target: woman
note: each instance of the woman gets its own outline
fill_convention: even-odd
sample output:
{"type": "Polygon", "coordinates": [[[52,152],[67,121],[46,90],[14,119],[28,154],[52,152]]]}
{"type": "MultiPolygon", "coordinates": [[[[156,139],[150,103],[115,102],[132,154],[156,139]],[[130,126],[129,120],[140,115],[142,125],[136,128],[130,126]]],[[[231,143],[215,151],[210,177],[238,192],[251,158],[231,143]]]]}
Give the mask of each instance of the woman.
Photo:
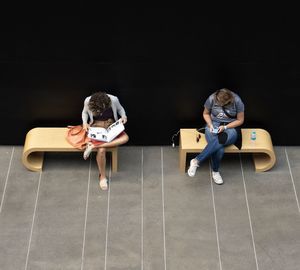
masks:
{"type": "MultiPolygon", "coordinates": [[[[120,115],[123,124],[127,123],[127,118],[126,113],[123,107],[120,103],[118,98],[115,96],[100,91],[95,93],[90,96],[85,98],[84,103],[82,114],[83,127],[87,132],[90,126],[97,127],[102,127],[106,128],[117,120],[120,115]]],[[[86,160],[94,148],[97,148],[97,154],[96,158],[99,171],[99,185],[102,190],[107,190],[108,181],[106,177],[106,148],[113,147],[120,145],[125,144],[129,139],[128,135],[123,131],[117,138],[110,142],[89,142],[84,152],[83,157],[86,160]]]]}
{"type": "Polygon", "coordinates": [[[239,148],[241,148],[241,132],[240,127],[244,121],[244,105],[240,97],[235,93],[225,88],[223,88],[210,95],[204,105],[203,117],[206,123],[205,134],[207,144],[203,151],[193,159],[190,162],[190,166],[188,170],[188,174],[190,177],[194,177],[197,169],[202,162],[207,158],[211,157],[212,163],[212,178],[216,184],[223,184],[223,180],[219,172],[220,163],[223,157],[225,146],[234,144],[239,148]]]}

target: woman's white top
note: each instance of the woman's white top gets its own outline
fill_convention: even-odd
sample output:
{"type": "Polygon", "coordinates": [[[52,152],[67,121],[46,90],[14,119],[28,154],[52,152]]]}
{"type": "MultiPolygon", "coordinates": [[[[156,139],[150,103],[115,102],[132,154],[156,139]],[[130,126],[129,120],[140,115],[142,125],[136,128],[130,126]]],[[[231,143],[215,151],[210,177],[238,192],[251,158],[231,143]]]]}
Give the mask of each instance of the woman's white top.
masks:
{"type": "MultiPolygon", "coordinates": [[[[126,113],[123,107],[120,103],[118,97],[108,94],[107,94],[109,97],[111,101],[111,106],[113,113],[115,122],[116,121],[118,120],[118,115],[122,116],[120,117],[126,117],[127,119],[126,113]]],[[[89,103],[91,96],[89,96],[85,98],[84,102],[84,106],[82,112],[82,118],[83,124],[87,124],[89,118],[89,124],[93,123],[93,116],[92,112],[89,108],[89,103]]]]}

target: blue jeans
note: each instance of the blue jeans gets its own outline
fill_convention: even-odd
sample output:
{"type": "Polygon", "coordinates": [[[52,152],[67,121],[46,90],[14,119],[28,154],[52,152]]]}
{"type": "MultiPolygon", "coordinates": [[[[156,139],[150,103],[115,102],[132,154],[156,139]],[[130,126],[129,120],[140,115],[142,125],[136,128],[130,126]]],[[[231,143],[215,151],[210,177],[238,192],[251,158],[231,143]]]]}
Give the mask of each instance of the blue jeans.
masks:
{"type": "MultiPolygon", "coordinates": [[[[211,157],[212,165],[212,169],[214,172],[218,172],[219,170],[220,163],[222,159],[224,154],[224,147],[235,143],[237,139],[237,133],[235,129],[233,128],[229,128],[224,131],[227,135],[227,139],[224,144],[220,144],[218,139],[218,135],[211,133],[208,127],[206,125],[205,131],[205,135],[207,142],[207,144],[203,151],[200,154],[195,157],[200,165],[205,159],[211,157]]],[[[213,122],[214,127],[218,127],[221,123],[213,122]]]]}

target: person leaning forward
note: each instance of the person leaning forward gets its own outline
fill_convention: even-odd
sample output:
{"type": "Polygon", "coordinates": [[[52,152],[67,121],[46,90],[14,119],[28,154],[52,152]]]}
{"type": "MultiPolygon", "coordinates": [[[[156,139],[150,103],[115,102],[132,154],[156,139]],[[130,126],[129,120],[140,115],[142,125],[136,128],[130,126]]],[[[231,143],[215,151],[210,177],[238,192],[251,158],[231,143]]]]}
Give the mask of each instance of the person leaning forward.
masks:
{"type": "MultiPolygon", "coordinates": [[[[83,127],[87,132],[90,127],[101,127],[106,128],[119,119],[119,115],[123,124],[126,124],[127,120],[126,112],[123,107],[120,103],[118,97],[101,91],[99,91],[85,98],[82,113],[82,119],[83,127]]],[[[89,156],[92,151],[96,148],[97,152],[96,159],[99,171],[99,185],[102,190],[107,190],[108,186],[108,181],[106,175],[106,148],[115,147],[126,143],[129,139],[128,135],[123,131],[120,135],[110,142],[98,142],[92,141],[88,142],[82,157],[86,160],[89,156]]]]}
{"type": "Polygon", "coordinates": [[[229,89],[223,88],[209,95],[204,105],[203,116],[206,123],[205,134],[207,144],[203,151],[190,161],[190,165],[188,170],[188,174],[190,177],[194,177],[197,169],[202,162],[208,158],[211,158],[212,164],[212,178],[216,184],[223,184],[223,180],[219,171],[220,164],[224,154],[224,148],[229,145],[234,144],[240,149],[242,140],[241,135],[241,128],[240,128],[244,121],[244,103],[238,95],[229,89]]]}

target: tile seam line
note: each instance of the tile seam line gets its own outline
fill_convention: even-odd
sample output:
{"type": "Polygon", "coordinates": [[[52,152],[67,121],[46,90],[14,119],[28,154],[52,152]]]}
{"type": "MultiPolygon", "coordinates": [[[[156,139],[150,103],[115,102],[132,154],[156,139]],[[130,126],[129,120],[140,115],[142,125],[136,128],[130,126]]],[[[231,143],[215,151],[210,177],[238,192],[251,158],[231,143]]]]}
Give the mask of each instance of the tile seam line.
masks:
{"type": "Polygon", "coordinates": [[[164,201],[165,197],[164,192],[164,172],[163,167],[164,169],[163,156],[163,149],[161,146],[161,168],[162,192],[162,203],[163,227],[163,238],[164,254],[164,268],[165,270],[167,269],[166,256],[166,242],[165,225],[165,205],[164,201]]]}
{"type": "Polygon", "coordinates": [[[104,264],[104,270],[108,269],[107,268],[107,259],[108,241],[108,234],[109,224],[110,206],[110,201],[111,183],[111,162],[110,160],[109,167],[109,178],[107,202],[107,215],[106,230],[105,247],[104,264]]]}
{"type": "Polygon", "coordinates": [[[286,147],[285,148],[285,152],[288,165],[290,175],[294,191],[294,193],[298,209],[299,214],[300,213],[300,209],[298,197],[297,191],[295,186],[294,179],[291,168],[287,152],[286,147]]]}
{"type": "Polygon", "coordinates": [[[215,224],[216,236],[217,245],[218,255],[219,265],[219,269],[222,270],[222,263],[221,258],[220,245],[219,240],[218,225],[216,209],[215,201],[214,192],[211,168],[211,163],[209,160],[209,171],[211,187],[212,194],[212,198],[213,208],[215,224]]]}
{"type": "Polygon", "coordinates": [[[144,189],[144,168],[144,149],[142,146],[141,157],[141,270],[145,269],[144,268],[144,189]]]}
{"type": "Polygon", "coordinates": [[[83,237],[82,251],[81,262],[81,270],[85,269],[84,268],[84,258],[85,250],[86,234],[87,222],[88,214],[89,196],[90,185],[91,173],[91,162],[92,158],[90,155],[89,164],[88,178],[87,191],[86,199],[85,216],[84,226],[83,237]]]}
{"type": "Polygon", "coordinates": [[[31,228],[30,232],[30,236],[28,244],[26,259],[25,264],[25,270],[27,270],[29,258],[31,245],[33,232],[34,225],[35,221],[36,213],[38,202],[40,186],[41,185],[42,171],[40,171],[38,184],[36,197],[35,202],[34,210],[32,220],[31,228]]]}
{"type": "Polygon", "coordinates": [[[258,260],[257,257],[256,246],[255,242],[253,229],[252,222],[251,214],[249,204],[247,192],[246,184],[243,167],[242,163],[241,154],[239,154],[240,165],[242,176],[243,183],[245,196],[246,203],[248,216],[249,223],[251,235],[252,240],[252,244],[255,260],[256,265],[256,269],[259,270],[258,260]]]}
{"type": "Polygon", "coordinates": [[[2,197],[0,207],[0,215],[2,211],[2,210],[5,197],[6,190],[9,176],[10,174],[11,166],[14,153],[14,151],[15,147],[13,147],[11,154],[10,160],[6,176],[5,184],[4,185],[2,197]]]}

